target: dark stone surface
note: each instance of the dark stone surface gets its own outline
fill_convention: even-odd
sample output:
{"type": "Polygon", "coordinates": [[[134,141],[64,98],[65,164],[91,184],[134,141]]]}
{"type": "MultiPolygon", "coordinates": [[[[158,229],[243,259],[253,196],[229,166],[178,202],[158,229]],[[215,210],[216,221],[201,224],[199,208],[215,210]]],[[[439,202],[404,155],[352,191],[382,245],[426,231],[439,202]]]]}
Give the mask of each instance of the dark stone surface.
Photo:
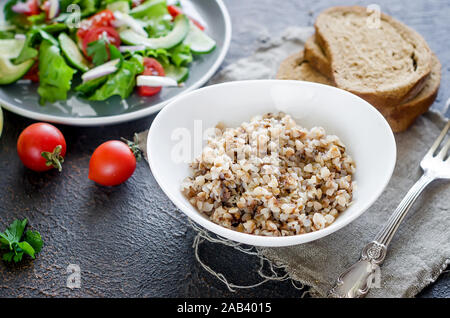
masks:
{"type": "MultiPolygon", "coordinates": [[[[91,128],[59,127],[67,138],[68,151],[63,172],[34,173],[24,168],[16,155],[15,143],[20,132],[32,121],[5,111],[5,129],[0,141],[0,224],[2,228],[17,218],[29,217],[31,225],[42,233],[46,244],[36,261],[26,261],[19,265],[9,266],[0,261],[0,296],[47,297],[51,296],[88,297],[110,296],[124,297],[300,297],[302,293],[294,288],[290,282],[271,282],[254,289],[230,293],[224,285],[201,268],[195,259],[191,245],[195,234],[188,224],[186,219],[169,201],[159,188],[145,162],[141,162],[132,178],[120,187],[108,188],[98,186],[87,179],[89,158],[94,149],[104,141],[124,137],[131,138],[134,132],[141,131],[149,127],[154,117],[116,126],[91,128]],[[80,289],[69,290],[66,286],[68,264],[77,264],[81,267],[82,285],[80,289]]],[[[288,25],[312,25],[316,15],[323,9],[341,1],[315,0],[225,0],[233,20],[233,41],[225,65],[252,53],[259,40],[268,34],[278,34],[288,25]]],[[[448,66],[450,58],[449,50],[450,34],[447,22],[450,15],[450,3],[446,1],[377,1],[382,9],[413,27],[424,36],[443,64],[443,80],[435,109],[442,109],[449,94],[450,74],[448,66]]],[[[255,258],[245,256],[229,248],[205,243],[200,249],[203,260],[219,272],[224,273],[233,283],[250,284],[260,281],[256,272],[260,264],[255,258]]],[[[444,273],[437,281],[421,293],[421,297],[450,297],[450,277],[444,273]]],[[[359,4],[369,4],[373,1],[355,1],[359,4]]]]}

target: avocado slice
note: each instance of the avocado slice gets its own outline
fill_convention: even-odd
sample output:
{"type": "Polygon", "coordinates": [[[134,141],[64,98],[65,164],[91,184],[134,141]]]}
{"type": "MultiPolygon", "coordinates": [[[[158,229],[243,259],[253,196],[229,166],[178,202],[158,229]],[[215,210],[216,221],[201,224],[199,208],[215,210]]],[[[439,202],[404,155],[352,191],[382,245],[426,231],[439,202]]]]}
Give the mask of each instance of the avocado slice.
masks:
{"type": "Polygon", "coordinates": [[[147,38],[129,29],[124,31],[120,32],[120,37],[123,42],[130,45],[143,45],[151,49],[156,49],[160,48],[167,49],[174,47],[180,43],[185,39],[189,32],[190,27],[189,20],[185,15],[178,15],[174,21],[174,26],[171,32],[164,37],[154,38],[147,38]]]}
{"type": "Polygon", "coordinates": [[[26,40],[18,39],[1,39],[0,42],[0,56],[6,58],[13,58],[17,57],[20,53],[24,45],[25,41],[26,40]]]}
{"type": "Polygon", "coordinates": [[[20,64],[14,65],[9,59],[4,57],[0,57],[0,85],[4,85],[14,83],[25,75],[33,65],[35,61],[32,58],[20,64]]]}

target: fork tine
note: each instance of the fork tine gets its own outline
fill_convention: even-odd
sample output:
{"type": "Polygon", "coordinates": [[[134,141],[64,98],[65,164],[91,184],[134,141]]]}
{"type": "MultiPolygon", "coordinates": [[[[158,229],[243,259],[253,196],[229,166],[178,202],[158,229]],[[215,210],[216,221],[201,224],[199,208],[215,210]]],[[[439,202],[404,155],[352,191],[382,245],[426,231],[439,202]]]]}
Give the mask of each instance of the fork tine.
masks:
{"type": "Polygon", "coordinates": [[[443,160],[447,154],[448,151],[450,147],[450,138],[445,145],[440,151],[437,156],[439,158],[443,160]]]}
{"type": "Polygon", "coordinates": [[[439,136],[434,143],[430,149],[427,154],[428,155],[432,156],[439,146],[442,141],[446,135],[450,127],[450,122],[449,120],[439,136]]]}

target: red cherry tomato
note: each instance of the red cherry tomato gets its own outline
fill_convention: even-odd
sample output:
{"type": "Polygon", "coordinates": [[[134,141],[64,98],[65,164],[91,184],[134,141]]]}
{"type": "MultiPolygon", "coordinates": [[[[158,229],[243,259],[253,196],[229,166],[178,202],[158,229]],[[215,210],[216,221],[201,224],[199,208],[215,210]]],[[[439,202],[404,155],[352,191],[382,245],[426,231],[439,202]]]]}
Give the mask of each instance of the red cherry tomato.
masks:
{"type": "Polygon", "coordinates": [[[40,63],[36,62],[35,63],[30,69],[24,76],[24,77],[22,78],[31,80],[33,82],[39,82],[39,64],[40,63]]]}
{"type": "MultiPolygon", "coordinates": [[[[167,8],[170,15],[174,18],[180,14],[183,14],[183,11],[178,7],[173,5],[169,5],[167,8]]],[[[205,28],[201,23],[194,19],[190,17],[189,18],[197,27],[203,31],[205,28]]]]}
{"type": "MultiPolygon", "coordinates": [[[[165,76],[165,72],[163,66],[155,59],[146,57],[143,62],[145,69],[142,75],[159,76],[165,76]]],[[[157,87],[139,86],[138,89],[138,94],[141,96],[152,96],[159,93],[161,91],[162,87],[157,87]]]]}
{"type": "Polygon", "coordinates": [[[87,50],[89,43],[96,41],[103,36],[107,36],[106,37],[111,45],[112,44],[117,47],[119,47],[121,42],[120,37],[118,33],[114,28],[110,27],[95,27],[90,30],[85,36],[83,40],[83,51],[85,55],[89,57],[87,50]]]}
{"type": "Polygon", "coordinates": [[[88,19],[82,20],[80,23],[80,27],[77,32],[77,35],[82,41],[86,35],[90,30],[91,28],[96,27],[112,27],[112,23],[115,19],[113,12],[107,9],[102,11],[101,11],[88,19]]]}
{"type": "Polygon", "coordinates": [[[64,161],[64,157],[66,153],[66,141],[61,131],[52,125],[45,123],[36,123],[27,127],[20,135],[18,139],[17,146],[18,155],[25,166],[34,171],[40,172],[49,170],[55,167],[60,169],[60,164],[64,161]]]}
{"type": "Polygon", "coordinates": [[[91,157],[89,165],[89,179],[90,179],[101,185],[108,186],[113,186],[121,184],[131,177],[135,170],[136,166],[136,160],[135,156],[128,145],[121,141],[113,140],[102,144],[96,149],[91,157]]]}

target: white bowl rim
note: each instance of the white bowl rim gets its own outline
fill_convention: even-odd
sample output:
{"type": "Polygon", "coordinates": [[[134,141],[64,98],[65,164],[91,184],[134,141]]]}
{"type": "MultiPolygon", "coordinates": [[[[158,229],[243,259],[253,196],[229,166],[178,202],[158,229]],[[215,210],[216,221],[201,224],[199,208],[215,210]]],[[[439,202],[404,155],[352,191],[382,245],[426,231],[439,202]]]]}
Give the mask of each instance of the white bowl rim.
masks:
{"type": "Polygon", "coordinates": [[[78,117],[65,117],[45,114],[21,108],[16,106],[12,103],[0,99],[0,105],[5,109],[23,117],[39,121],[45,121],[65,125],[86,127],[97,126],[103,126],[117,124],[136,120],[156,113],[163,108],[169,103],[181,96],[186,94],[204,85],[216,72],[223,62],[230,46],[232,33],[232,25],[230,16],[227,8],[222,0],[215,0],[217,3],[223,15],[225,24],[225,34],[224,45],[222,46],[220,54],[211,68],[198,80],[190,87],[180,94],[152,106],[144,108],[140,110],[128,113],[107,116],[91,117],[84,118],[78,117]]]}
{"type": "Polygon", "coordinates": [[[216,84],[204,87],[179,96],[166,106],[155,118],[150,127],[147,140],[147,151],[151,153],[153,136],[156,136],[155,132],[159,126],[163,125],[161,118],[174,107],[183,99],[195,94],[201,94],[205,91],[221,86],[227,86],[244,85],[258,83],[268,83],[272,82],[277,84],[284,83],[301,83],[301,85],[319,86],[338,91],[342,94],[347,94],[359,99],[364,104],[368,107],[369,111],[375,113],[383,123],[387,131],[392,142],[390,151],[393,156],[385,175],[385,180],[383,184],[360,209],[348,217],[346,221],[338,224],[334,223],[324,229],[317,231],[298,235],[279,237],[262,236],[258,235],[243,233],[226,228],[211,221],[204,217],[189,204],[179,200],[165,186],[152,158],[151,154],[148,157],[148,162],[155,179],[163,191],[175,205],[179,209],[188,217],[206,229],[224,238],[249,245],[265,247],[279,247],[297,245],[313,241],[333,233],[341,229],[351,223],[369,209],[379,197],[388,184],[391,178],[396,164],[397,156],[397,151],[395,139],[392,130],[384,117],[370,104],[356,95],[341,89],[327,85],[311,82],[292,80],[283,80],[270,79],[266,80],[254,80],[234,81],[216,84]]]}

